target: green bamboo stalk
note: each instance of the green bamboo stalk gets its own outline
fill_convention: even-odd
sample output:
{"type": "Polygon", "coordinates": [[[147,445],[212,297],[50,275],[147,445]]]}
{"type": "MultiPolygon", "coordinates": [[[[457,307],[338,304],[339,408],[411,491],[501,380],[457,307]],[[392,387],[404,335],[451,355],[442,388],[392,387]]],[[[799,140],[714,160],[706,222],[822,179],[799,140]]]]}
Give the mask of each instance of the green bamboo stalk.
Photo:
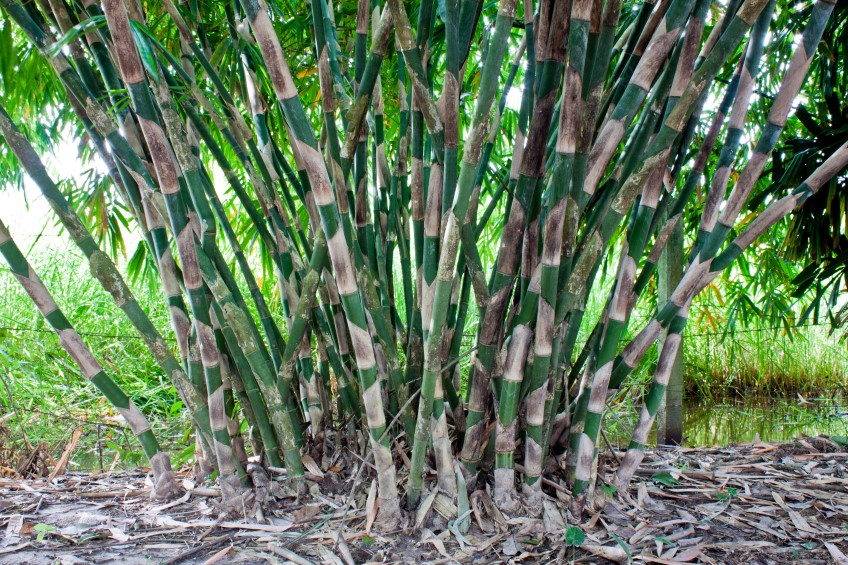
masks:
{"type": "MultiPolygon", "coordinates": [[[[631,298],[637,266],[645,249],[662,188],[665,165],[658,165],[645,184],[635,212],[631,217],[632,228],[629,232],[625,252],[623,250],[616,278],[616,285],[607,307],[600,344],[593,364],[596,368],[591,374],[588,386],[591,391],[587,401],[587,409],[581,437],[577,441],[578,451],[574,458],[577,464],[574,474],[574,493],[579,496],[586,492],[593,466],[612,365],[621,335],[626,325],[632,302],[631,298]]],[[[671,58],[677,61],[673,82],[670,87],[668,105],[674,105],[690,80],[696,54],[695,50],[702,34],[704,20],[709,4],[699,0],[694,7],[680,51],[671,58]]],[[[658,115],[661,111],[654,102],[651,106],[653,112],[658,115]]]]}
{"type": "MultiPolygon", "coordinates": [[[[460,457],[466,471],[473,474],[482,457],[482,447],[487,426],[486,418],[490,408],[489,389],[491,375],[495,360],[497,344],[503,324],[503,318],[511,292],[517,265],[517,252],[512,248],[518,238],[509,237],[524,224],[520,211],[512,212],[512,196],[517,185],[523,157],[529,117],[531,111],[534,83],[532,69],[534,64],[532,46],[532,34],[526,36],[526,48],[527,65],[522,94],[522,100],[508,181],[508,192],[507,219],[502,236],[495,267],[492,274],[488,292],[489,296],[484,308],[480,308],[480,323],[476,340],[476,351],[468,388],[468,413],[466,419],[466,432],[460,457]]],[[[525,4],[525,17],[528,17],[528,6],[525,4]]],[[[533,29],[531,24],[525,31],[533,29]]]]}
{"type": "MultiPolygon", "coordinates": [[[[234,337],[245,350],[245,357],[250,369],[254,371],[265,396],[289,405],[289,421],[272,409],[272,416],[286,459],[289,475],[298,489],[304,473],[297,447],[301,440],[296,411],[293,411],[287,383],[275,382],[273,375],[274,370],[279,370],[281,363],[280,358],[284,344],[278,330],[271,320],[270,315],[258,290],[252,293],[270,345],[274,369],[269,366],[270,361],[263,347],[257,347],[261,339],[247,312],[246,305],[212,237],[207,235],[203,240],[203,247],[217,267],[219,272],[235,303],[245,313],[240,319],[234,319],[235,313],[225,310],[224,317],[228,318],[228,323],[237,329],[234,337]]],[[[281,285],[281,294],[285,304],[294,300],[294,268],[286,232],[288,226],[279,201],[269,194],[268,185],[253,181],[269,226],[275,233],[274,254],[282,259],[276,263],[282,274],[278,279],[281,285]]],[[[215,225],[205,196],[213,194],[207,181],[206,191],[195,162],[181,143],[183,137],[180,123],[173,114],[173,108],[166,90],[161,89],[163,111],[178,157],[181,162],[194,203],[198,206],[203,224],[208,228],[215,225]]],[[[230,135],[232,145],[250,172],[251,168],[243,152],[242,145],[230,135]]],[[[195,96],[214,118],[215,113],[201,96],[195,96]]],[[[247,278],[252,280],[247,263],[242,261],[241,267],[247,278]]],[[[253,205],[248,200],[245,205],[250,209],[253,205]]],[[[218,127],[226,132],[228,128],[222,125],[218,127]]],[[[203,131],[204,127],[201,122],[199,130],[203,131]]],[[[224,217],[222,224],[229,224],[224,217]]],[[[268,182],[267,173],[262,176],[268,182]]],[[[203,276],[208,279],[208,275],[204,271],[203,276]]],[[[267,433],[270,428],[263,426],[267,433]]]]}
{"type": "Polygon", "coordinates": [[[567,286],[569,291],[560,297],[565,304],[557,307],[567,311],[575,298],[575,292],[584,287],[583,279],[590,271],[589,267],[600,255],[602,249],[609,240],[613,230],[629,210],[636,196],[643,186],[659,182],[660,164],[667,162],[673,142],[681,133],[706,85],[712,80],[721,65],[732,52],[764,6],[765,0],[748,0],[733,19],[726,32],[695,73],[675,106],[663,123],[659,133],[655,136],[638,165],[626,178],[610,201],[610,207],[599,215],[604,220],[583,237],[585,249],[577,261],[584,266],[572,272],[567,286]]]}
{"type": "MultiPolygon", "coordinates": [[[[720,201],[725,197],[726,187],[741,140],[749,103],[752,96],[760,61],[764,47],[765,37],[765,31],[755,35],[758,40],[752,42],[744,60],[737,87],[739,103],[734,105],[728,124],[725,141],[718,159],[716,169],[710,182],[703,210],[701,223],[692,252],[701,248],[715,226],[718,217],[720,201]]],[[[773,10],[774,3],[770,2],[766,11],[773,10]]]]}
{"type": "Polygon", "coordinates": [[[538,507],[541,501],[542,445],[542,430],[548,386],[548,377],[552,357],[555,310],[563,242],[564,225],[569,215],[566,208],[576,210],[577,204],[572,198],[568,198],[577,143],[584,111],[582,98],[584,69],[593,4],[592,0],[576,0],[572,7],[568,45],[570,53],[566,69],[561,104],[557,147],[548,188],[541,266],[540,297],[535,323],[534,362],[526,394],[527,424],[525,439],[525,490],[530,507],[538,507]]]}
{"type": "Polygon", "coordinates": [[[363,391],[372,447],[376,463],[381,503],[379,513],[381,523],[390,529],[400,520],[400,513],[393,461],[387,437],[380,441],[386,426],[380,384],[377,378],[374,351],[366,324],[365,309],[354,272],[348,243],[340,226],[339,211],[326,167],[318,151],[314,134],[309,125],[281,47],[270,20],[267,8],[263,1],[243,0],[242,5],[264,57],[279,104],[291,130],[290,138],[299,153],[309,179],[327,239],[333,273],[346,314],[363,391]]]}
{"type": "MultiPolygon", "coordinates": [[[[233,383],[238,377],[231,372],[228,358],[226,354],[226,342],[213,310],[212,316],[213,330],[217,346],[222,353],[221,362],[221,369],[224,392],[224,403],[227,420],[227,429],[235,458],[241,468],[247,467],[248,457],[245,447],[244,439],[241,433],[238,413],[233,392],[234,387],[233,383]]],[[[244,411],[248,425],[256,427],[252,409],[247,403],[247,407],[244,411]]],[[[246,400],[246,395],[241,398],[246,400]]],[[[256,453],[262,453],[261,449],[256,453]]]]}
{"type": "Polygon", "coordinates": [[[301,367],[302,387],[302,401],[305,405],[304,410],[307,415],[311,434],[315,439],[321,439],[324,426],[324,418],[320,387],[320,375],[316,375],[312,359],[311,344],[311,336],[308,330],[301,339],[298,354],[301,367]]]}
{"type": "Polygon", "coordinates": [[[189,295],[198,336],[209,398],[210,418],[214,447],[221,477],[222,493],[226,503],[235,505],[233,500],[240,497],[241,487],[227,432],[222,383],[220,374],[219,355],[212,331],[208,305],[203,289],[195,252],[193,237],[180,191],[179,170],[169,149],[170,145],[164,131],[159,123],[152,97],[132,35],[125,5],[117,0],[110,0],[102,4],[112,37],[119,42],[115,49],[119,68],[129,91],[141,128],[150,148],[162,192],[165,198],[182,265],[185,287],[189,295]]]}
{"type": "Polygon", "coordinates": [[[508,513],[513,512],[520,506],[515,496],[515,486],[513,456],[514,454],[520,389],[528,353],[532,344],[533,333],[526,324],[520,324],[513,330],[504,368],[497,415],[496,438],[496,463],[494,473],[495,484],[493,494],[493,499],[500,509],[508,513]]]}
{"type": "MultiPolygon", "coordinates": [[[[494,42],[483,68],[473,119],[466,138],[456,194],[446,221],[438,265],[429,331],[425,351],[424,368],[412,456],[407,501],[413,506],[417,504],[422,486],[423,459],[430,436],[430,418],[433,408],[432,400],[438,383],[442,365],[441,348],[459,243],[460,228],[465,220],[477,167],[486,137],[486,129],[496,93],[496,87],[506,50],[506,40],[515,12],[515,0],[502,0],[499,5],[494,42]]],[[[456,484],[451,465],[443,461],[440,469],[451,469],[450,476],[439,476],[447,485],[456,484]]],[[[434,442],[444,440],[435,436],[438,428],[434,430],[434,442]]],[[[398,4],[395,0],[391,0],[390,7],[398,4]]],[[[395,13],[396,26],[399,20],[395,13]]]]}
{"type": "Polygon", "coordinates": [[[86,256],[92,274],[109,294],[131,322],[158,364],[170,379],[191,410],[199,430],[209,433],[209,414],[202,396],[193,388],[180,363],[176,360],[164,339],[136,300],[114,263],[99,248],[79,217],[52,180],[35,151],[11,120],[4,107],[0,104],[0,133],[41,192],[78,247],[86,256]]]}
{"type": "Polygon", "coordinates": [[[603,118],[608,115],[610,108],[614,108],[621,100],[622,96],[633,73],[641,61],[641,58],[648,46],[670,5],[670,0],[663,0],[658,4],[654,1],[646,1],[640,6],[640,10],[627,38],[627,42],[622,52],[613,74],[608,95],[604,101],[600,117],[603,118]]]}
{"type": "Polygon", "coordinates": [[[597,140],[590,154],[583,190],[589,197],[594,194],[619,144],[624,137],[627,125],[631,122],[647,96],[654,79],[685,25],[694,4],[694,0],[672,0],[671,4],[659,24],[638,64],[632,74],[619,102],[597,134],[597,140]]]}
{"type": "MultiPolygon", "coordinates": [[[[599,371],[591,375],[591,399],[582,396],[581,402],[587,406],[586,419],[573,461],[577,464],[575,471],[575,491],[579,496],[587,488],[594,458],[594,446],[596,442],[618,339],[625,325],[630,306],[633,280],[637,258],[641,256],[646,243],[647,231],[655,212],[664,169],[662,163],[667,162],[674,139],[679,136],[705,84],[709,82],[724,59],[735,47],[742,34],[757,16],[763,5],[746,3],[728,27],[728,31],[721,38],[691,79],[685,74],[677,73],[676,81],[680,86],[673,86],[670,101],[673,105],[676,92],[680,93],[678,102],[669,113],[660,132],[646,151],[646,158],[625,181],[620,193],[612,204],[613,217],[608,219],[610,227],[618,222],[632,196],[622,202],[622,197],[639,185],[645,186],[628,244],[628,256],[621,264],[619,282],[606,326],[607,335],[599,353],[599,371]],[[691,81],[686,88],[681,87],[687,80],[691,81]]],[[[693,17],[697,31],[707,7],[701,4],[693,17]]],[[[692,47],[687,50],[684,45],[690,64],[694,54],[692,47]]]]}
{"type": "Polygon", "coordinates": [[[403,57],[410,75],[413,90],[418,98],[419,108],[433,144],[434,152],[438,162],[442,164],[444,153],[444,128],[435,103],[428,87],[427,75],[422,64],[421,46],[416,42],[415,35],[411,28],[409,20],[403,3],[398,0],[389,0],[388,5],[394,22],[397,41],[400,53],[403,57]]]}

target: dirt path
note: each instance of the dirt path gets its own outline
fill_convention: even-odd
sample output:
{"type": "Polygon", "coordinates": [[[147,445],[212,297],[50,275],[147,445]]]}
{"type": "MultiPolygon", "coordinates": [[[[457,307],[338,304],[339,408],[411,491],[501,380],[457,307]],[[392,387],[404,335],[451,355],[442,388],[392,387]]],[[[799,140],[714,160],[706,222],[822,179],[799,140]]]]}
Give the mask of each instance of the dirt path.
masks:
{"type": "MultiPolygon", "coordinates": [[[[464,535],[456,524],[439,518],[434,508],[424,522],[431,527],[383,534],[367,529],[375,510],[366,493],[369,481],[358,481],[355,462],[348,471],[335,465],[310,481],[310,494],[298,500],[275,488],[261,520],[221,521],[212,488],[197,487],[185,478],[186,496],[169,503],[149,501],[145,473],[67,474],[52,481],[0,479],[0,563],[20,564],[281,563],[537,563],[605,563],[603,556],[636,563],[743,563],[747,565],[779,563],[848,563],[843,552],[848,552],[848,450],[831,439],[819,437],[779,445],[759,443],[719,449],[663,449],[650,453],[640,471],[641,482],[628,493],[596,497],[582,522],[575,521],[568,510],[571,501],[559,480],[548,481],[546,500],[538,518],[504,516],[494,510],[485,491],[472,494],[471,528],[464,535]]],[[[604,476],[614,469],[615,459],[607,453],[604,476]]]]}

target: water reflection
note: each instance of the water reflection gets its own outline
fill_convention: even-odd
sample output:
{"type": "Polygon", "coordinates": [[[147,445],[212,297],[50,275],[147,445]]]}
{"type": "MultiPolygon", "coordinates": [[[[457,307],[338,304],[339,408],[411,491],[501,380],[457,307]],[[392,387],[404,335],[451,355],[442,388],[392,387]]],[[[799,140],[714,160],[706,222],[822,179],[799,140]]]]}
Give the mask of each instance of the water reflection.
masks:
{"type": "MultiPolygon", "coordinates": [[[[756,435],[764,442],[784,442],[803,435],[815,436],[820,434],[848,436],[848,398],[813,398],[802,401],[798,398],[775,398],[753,397],[738,399],[722,399],[715,401],[697,400],[684,404],[684,445],[690,447],[717,446],[754,441],[756,435]]],[[[631,430],[634,422],[630,417],[618,420],[607,418],[610,442],[624,448],[629,441],[629,432],[624,430],[622,424],[631,430]]],[[[657,440],[653,431],[650,440],[653,445],[657,440]]]]}
{"type": "MultiPolygon", "coordinates": [[[[753,441],[757,435],[764,442],[784,442],[804,435],[813,436],[821,434],[848,437],[848,397],[828,397],[800,399],[796,397],[757,397],[709,400],[690,400],[684,404],[684,445],[688,447],[726,446],[731,443],[743,443],[753,441]]],[[[628,412],[606,413],[604,427],[607,438],[616,449],[626,449],[630,440],[630,433],[639,414],[633,409],[628,412]]],[[[92,446],[91,450],[78,448],[73,457],[70,470],[92,472],[100,471],[101,459],[92,446]]],[[[142,462],[140,453],[134,453],[132,462],[126,459],[127,452],[122,452],[123,457],[118,456],[113,450],[104,449],[102,460],[105,469],[131,469],[142,462]]],[[[653,429],[649,441],[650,446],[656,444],[656,435],[653,429]]],[[[185,447],[172,447],[172,454],[185,447]]]]}

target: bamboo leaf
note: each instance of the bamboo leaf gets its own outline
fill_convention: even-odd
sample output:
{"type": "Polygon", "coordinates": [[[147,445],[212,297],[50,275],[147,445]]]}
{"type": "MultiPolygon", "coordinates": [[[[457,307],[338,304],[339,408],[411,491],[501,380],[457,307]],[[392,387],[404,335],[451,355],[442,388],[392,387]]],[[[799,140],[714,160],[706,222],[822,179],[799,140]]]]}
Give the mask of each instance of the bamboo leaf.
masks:
{"type": "Polygon", "coordinates": [[[131,27],[133,38],[139,53],[142,62],[149,75],[157,84],[161,82],[162,78],[159,72],[158,63],[157,59],[148,41],[148,36],[153,34],[141,24],[131,20],[131,27]]]}
{"type": "Polygon", "coordinates": [[[66,46],[88,32],[96,30],[105,26],[106,22],[105,16],[93,16],[84,20],[70,28],[67,33],[62,34],[55,43],[51,46],[51,56],[55,56],[66,46]]]}

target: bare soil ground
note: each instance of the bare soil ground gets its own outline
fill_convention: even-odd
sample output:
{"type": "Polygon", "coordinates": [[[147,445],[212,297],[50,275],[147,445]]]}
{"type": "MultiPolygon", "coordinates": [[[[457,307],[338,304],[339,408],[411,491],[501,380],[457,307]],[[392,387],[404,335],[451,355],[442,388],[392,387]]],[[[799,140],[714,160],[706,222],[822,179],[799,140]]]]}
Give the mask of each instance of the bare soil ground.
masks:
{"type": "MultiPolygon", "coordinates": [[[[619,562],[742,564],[825,563],[848,564],[848,450],[826,437],[800,439],[786,444],[754,444],[708,449],[661,449],[649,453],[630,492],[610,495],[601,488],[579,521],[571,514],[572,502],[562,480],[554,473],[547,482],[544,508],[528,509],[535,517],[504,516],[495,510],[485,489],[471,495],[471,525],[465,534],[457,523],[438,517],[438,504],[413,528],[415,517],[410,516],[408,530],[378,533],[371,525],[376,509],[366,496],[370,480],[361,478],[355,458],[345,468],[340,457],[333,465],[314,465],[310,471],[309,493],[297,499],[274,487],[262,513],[247,520],[223,520],[215,503],[217,491],[183,479],[186,495],[170,503],[148,499],[149,483],[144,471],[103,474],[65,474],[49,479],[0,478],[0,564],[96,564],[328,563],[348,565],[352,563],[604,563],[609,558],[619,562]]],[[[615,457],[607,453],[601,479],[615,468],[615,457]]]]}

